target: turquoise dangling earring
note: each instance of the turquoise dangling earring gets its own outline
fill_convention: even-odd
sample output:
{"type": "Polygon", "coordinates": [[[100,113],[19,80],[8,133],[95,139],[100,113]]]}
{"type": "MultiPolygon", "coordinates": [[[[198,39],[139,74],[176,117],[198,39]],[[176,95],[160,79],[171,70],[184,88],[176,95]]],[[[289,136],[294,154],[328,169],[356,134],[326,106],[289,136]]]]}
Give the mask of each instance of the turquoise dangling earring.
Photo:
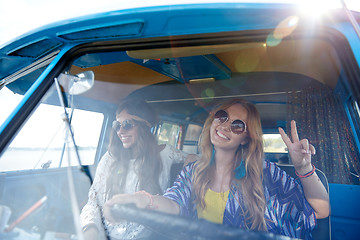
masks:
{"type": "Polygon", "coordinates": [[[235,176],[235,178],[240,180],[241,179],[246,176],[246,172],[243,156],[243,148],[242,146],[241,153],[241,160],[240,165],[234,170],[235,176]]]}
{"type": "Polygon", "coordinates": [[[215,161],[215,152],[214,145],[212,145],[212,153],[210,162],[210,166],[213,165],[214,165],[215,161]]]}

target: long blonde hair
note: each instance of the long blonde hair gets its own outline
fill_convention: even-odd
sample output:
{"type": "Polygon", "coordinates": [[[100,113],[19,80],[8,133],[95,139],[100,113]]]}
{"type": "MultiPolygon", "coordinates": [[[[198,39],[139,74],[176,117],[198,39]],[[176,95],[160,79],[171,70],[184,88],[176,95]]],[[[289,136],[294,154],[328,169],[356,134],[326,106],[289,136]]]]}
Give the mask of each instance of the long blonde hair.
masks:
{"type": "MultiPolygon", "coordinates": [[[[264,217],[265,209],[265,197],[262,183],[263,179],[263,151],[262,130],[260,116],[255,106],[243,99],[234,99],[223,104],[212,112],[215,112],[221,109],[224,110],[235,104],[241,104],[247,111],[248,115],[247,128],[248,135],[247,143],[239,146],[236,152],[233,170],[239,166],[242,158],[244,162],[246,171],[246,176],[240,180],[236,179],[233,173],[231,182],[239,186],[242,186],[237,188],[242,190],[242,195],[245,201],[245,217],[246,223],[250,223],[249,229],[266,231],[266,226],[264,217]]],[[[211,181],[214,175],[215,165],[210,164],[213,148],[210,138],[210,128],[215,116],[211,112],[205,123],[201,134],[200,143],[200,149],[202,156],[200,160],[196,162],[193,177],[193,186],[195,193],[195,204],[205,208],[205,203],[204,199],[206,191],[210,188],[211,181]]],[[[233,196],[236,198],[235,192],[233,196]]]]}

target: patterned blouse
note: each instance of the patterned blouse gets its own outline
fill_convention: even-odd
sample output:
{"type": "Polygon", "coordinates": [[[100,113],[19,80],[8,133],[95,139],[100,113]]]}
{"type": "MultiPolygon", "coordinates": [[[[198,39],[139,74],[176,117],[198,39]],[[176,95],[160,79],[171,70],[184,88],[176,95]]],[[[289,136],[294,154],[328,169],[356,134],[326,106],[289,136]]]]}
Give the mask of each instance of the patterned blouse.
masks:
{"type": "MultiPolygon", "coordinates": [[[[305,198],[301,184],[288,175],[273,163],[264,160],[263,168],[264,176],[264,192],[267,206],[264,214],[268,232],[297,238],[312,239],[311,232],[316,224],[315,212],[305,198]]],[[[167,190],[164,196],[178,203],[180,207],[180,215],[187,216],[197,219],[197,214],[196,207],[191,200],[192,172],[194,167],[194,163],[190,163],[185,167],[179,175],[173,186],[167,190]]],[[[243,211],[245,203],[238,185],[232,184],[224,213],[223,224],[242,228],[246,230],[243,211]]]]}
{"type": "MultiPolygon", "coordinates": [[[[106,188],[107,178],[110,172],[110,168],[114,160],[107,151],[104,155],[98,165],[93,183],[89,191],[87,204],[83,208],[80,217],[82,227],[94,223],[98,230],[103,229],[102,220],[100,209],[102,210],[104,204],[107,200],[106,188]]],[[[124,222],[113,224],[104,220],[106,232],[112,239],[130,239],[148,236],[149,232],[144,230],[144,226],[134,223],[128,222],[124,222]]],[[[187,154],[167,144],[164,149],[160,153],[161,161],[162,159],[163,169],[159,178],[159,182],[160,186],[163,191],[169,186],[170,173],[171,165],[174,163],[184,162],[187,156],[187,154]]],[[[124,193],[133,193],[140,190],[137,189],[138,183],[138,178],[136,172],[137,165],[135,159],[130,160],[130,163],[126,178],[126,184],[124,193]]]]}

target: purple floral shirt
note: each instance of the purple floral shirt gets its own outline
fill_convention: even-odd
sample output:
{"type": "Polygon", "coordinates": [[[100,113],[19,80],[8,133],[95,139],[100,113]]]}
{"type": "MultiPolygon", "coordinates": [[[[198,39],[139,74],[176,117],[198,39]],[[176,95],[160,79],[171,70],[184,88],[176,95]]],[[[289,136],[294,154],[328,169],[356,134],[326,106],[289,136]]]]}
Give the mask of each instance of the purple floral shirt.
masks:
{"type": "MultiPolygon", "coordinates": [[[[301,184],[296,181],[273,163],[264,160],[263,172],[264,170],[264,180],[263,184],[266,203],[265,219],[268,232],[297,238],[308,239],[312,239],[311,232],[316,224],[315,212],[305,198],[301,184]]],[[[164,196],[178,203],[180,207],[180,215],[197,218],[197,213],[195,204],[191,201],[192,187],[192,172],[194,167],[194,163],[190,163],[182,170],[171,188],[167,189],[164,196]]],[[[245,204],[239,186],[232,184],[224,213],[223,224],[242,228],[246,229],[243,211],[245,204]]]]}

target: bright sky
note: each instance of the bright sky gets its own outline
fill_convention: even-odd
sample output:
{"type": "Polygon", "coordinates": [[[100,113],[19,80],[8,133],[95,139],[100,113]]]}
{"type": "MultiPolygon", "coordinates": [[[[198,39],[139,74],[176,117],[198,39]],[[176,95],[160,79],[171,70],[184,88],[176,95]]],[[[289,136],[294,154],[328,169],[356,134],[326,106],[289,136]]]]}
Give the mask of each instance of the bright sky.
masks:
{"type": "MultiPolygon", "coordinates": [[[[47,24],[62,20],[79,16],[111,10],[131,8],[141,6],[147,6],[162,5],[192,2],[221,2],[222,0],[141,0],[50,0],[0,0],[0,47],[11,40],[29,31],[47,24]]],[[[278,0],[281,2],[300,2],[309,6],[315,6],[323,8],[323,6],[332,6],[331,2],[339,6],[339,0],[278,0]]],[[[360,0],[345,0],[349,8],[360,11],[360,0]]],[[[266,2],[273,1],[275,0],[247,0],[247,2],[266,2]]],[[[223,2],[237,2],[240,0],[223,0],[223,2]]]]}

